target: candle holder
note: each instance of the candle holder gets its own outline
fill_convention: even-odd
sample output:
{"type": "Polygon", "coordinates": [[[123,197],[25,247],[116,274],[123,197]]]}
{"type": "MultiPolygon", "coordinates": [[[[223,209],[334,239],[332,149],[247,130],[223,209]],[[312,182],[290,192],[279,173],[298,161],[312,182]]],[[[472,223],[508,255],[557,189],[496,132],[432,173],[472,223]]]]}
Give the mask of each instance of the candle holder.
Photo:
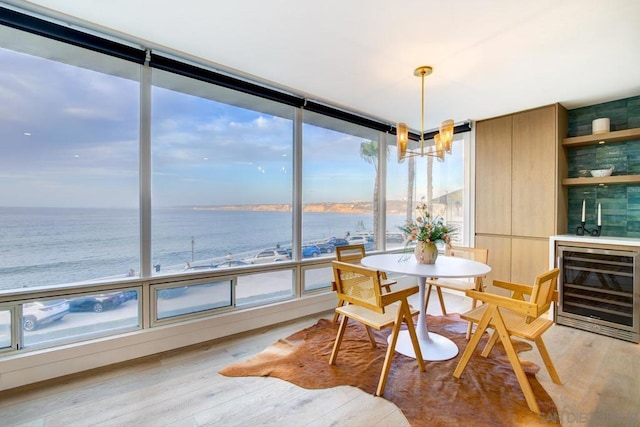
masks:
{"type": "Polygon", "coordinates": [[[595,229],[591,230],[585,228],[586,221],[585,223],[584,221],[577,227],[576,231],[576,235],[582,236],[586,234],[589,235],[596,237],[599,237],[601,233],[601,229],[602,227],[603,226],[599,225],[595,229]]]}

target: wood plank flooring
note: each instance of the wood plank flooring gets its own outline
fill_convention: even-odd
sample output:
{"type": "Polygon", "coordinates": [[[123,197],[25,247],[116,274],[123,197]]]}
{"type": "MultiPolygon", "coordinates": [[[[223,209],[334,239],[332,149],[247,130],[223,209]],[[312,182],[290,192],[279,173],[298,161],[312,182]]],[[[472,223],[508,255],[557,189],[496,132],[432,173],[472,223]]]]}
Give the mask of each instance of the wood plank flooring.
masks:
{"type": "MultiPolygon", "coordinates": [[[[318,317],[330,317],[333,313],[326,313],[196,346],[17,389],[0,392],[0,425],[32,427],[103,426],[248,426],[267,425],[290,426],[407,426],[407,420],[394,404],[351,387],[341,387],[325,390],[306,390],[277,379],[248,377],[230,378],[216,374],[220,368],[253,355],[278,339],[314,323],[318,317]]],[[[574,329],[555,325],[544,338],[564,385],[557,385],[552,383],[536,350],[520,354],[522,358],[533,361],[541,367],[537,377],[557,404],[563,425],[616,426],[635,426],[640,424],[640,346],[574,329]]],[[[470,307],[469,300],[455,293],[446,293],[447,310],[451,312],[462,312],[470,307]]],[[[437,299],[433,294],[429,313],[440,314],[437,299]]]]}

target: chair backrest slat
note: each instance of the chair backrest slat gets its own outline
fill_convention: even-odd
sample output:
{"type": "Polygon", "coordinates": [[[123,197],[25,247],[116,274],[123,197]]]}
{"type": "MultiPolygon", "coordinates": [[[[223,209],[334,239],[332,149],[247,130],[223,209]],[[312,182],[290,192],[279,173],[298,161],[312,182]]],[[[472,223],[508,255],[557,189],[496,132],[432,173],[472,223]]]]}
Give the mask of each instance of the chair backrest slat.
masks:
{"type": "Polygon", "coordinates": [[[484,248],[478,248],[455,246],[451,246],[446,249],[445,254],[448,256],[452,256],[472,260],[486,264],[488,259],[488,249],[484,248]]]}
{"type": "Polygon", "coordinates": [[[539,308],[539,312],[541,313],[549,309],[554,297],[554,292],[557,286],[557,281],[559,274],[559,268],[555,268],[547,272],[541,274],[536,277],[532,289],[532,291],[529,302],[536,304],[539,308]]]}
{"type": "Polygon", "coordinates": [[[337,261],[333,261],[334,280],[336,285],[336,291],[340,299],[353,304],[359,305],[378,312],[384,313],[381,296],[382,295],[380,283],[380,272],[376,270],[367,268],[349,263],[337,261]]]}
{"type": "Polygon", "coordinates": [[[363,244],[353,244],[355,245],[341,246],[336,246],[336,258],[338,261],[350,263],[355,264],[360,264],[362,259],[365,255],[365,248],[363,244]]]}

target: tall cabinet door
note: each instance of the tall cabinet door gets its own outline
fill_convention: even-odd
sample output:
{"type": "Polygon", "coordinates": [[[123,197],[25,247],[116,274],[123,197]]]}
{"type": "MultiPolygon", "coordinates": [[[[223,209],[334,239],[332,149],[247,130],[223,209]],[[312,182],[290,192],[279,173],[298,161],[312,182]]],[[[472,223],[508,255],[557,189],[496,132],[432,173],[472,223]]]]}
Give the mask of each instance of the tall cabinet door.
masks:
{"type": "Polygon", "coordinates": [[[488,264],[493,270],[482,280],[488,292],[496,294],[509,295],[509,291],[492,286],[493,280],[511,281],[511,265],[512,261],[511,252],[511,238],[507,236],[485,235],[477,235],[475,243],[476,247],[488,249],[488,264]]]}
{"type": "Polygon", "coordinates": [[[511,179],[513,188],[512,195],[512,235],[516,236],[539,237],[547,238],[555,234],[556,226],[556,180],[557,175],[556,162],[557,144],[556,121],[556,105],[545,107],[520,113],[513,114],[512,139],[512,164],[511,179]]]}
{"type": "Polygon", "coordinates": [[[498,234],[511,235],[511,203],[512,196],[510,176],[511,172],[512,146],[511,142],[512,124],[511,116],[507,116],[481,121],[476,124],[476,163],[475,167],[476,177],[476,218],[475,223],[476,233],[498,234]]]}
{"type": "Polygon", "coordinates": [[[548,239],[532,238],[519,238],[513,237],[511,241],[511,281],[526,284],[532,285],[536,276],[548,270],[549,270],[549,243],[548,239]]]}
{"type": "Polygon", "coordinates": [[[548,237],[556,234],[558,228],[559,180],[558,175],[559,137],[566,128],[566,111],[557,104],[482,121],[476,123],[476,247],[489,247],[489,263],[493,268],[490,278],[532,284],[535,276],[549,269],[548,237]]]}

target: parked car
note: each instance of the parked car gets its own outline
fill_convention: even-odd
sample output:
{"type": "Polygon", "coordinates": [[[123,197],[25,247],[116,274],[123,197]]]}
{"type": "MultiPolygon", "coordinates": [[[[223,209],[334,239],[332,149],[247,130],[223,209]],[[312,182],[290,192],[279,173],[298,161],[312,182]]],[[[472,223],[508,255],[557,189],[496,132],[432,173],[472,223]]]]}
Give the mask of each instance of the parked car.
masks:
{"type": "Polygon", "coordinates": [[[158,290],[158,298],[163,299],[170,299],[179,297],[186,294],[188,290],[188,286],[181,286],[179,287],[174,287],[166,288],[158,290]]]}
{"type": "Polygon", "coordinates": [[[23,304],[23,329],[26,331],[32,331],[46,324],[62,319],[69,311],[69,303],[65,300],[57,300],[55,301],[46,301],[44,302],[36,301],[23,304]]]}
{"type": "Polygon", "coordinates": [[[91,295],[83,296],[69,300],[69,308],[71,312],[84,311],[92,311],[97,313],[102,312],[105,310],[112,309],[127,301],[124,292],[112,292],[114,293],[91,295]]]}
{"type": "Polygon", "coordinates": [[[368,243],[368,241],[367,237],[363,236],[352,236],[347,239],[349,245],[358,244],[363,244],[363,245],[368,243]]]}
{"type": "Polygon", "coordinates": [[[133,290],[129,290],[127,291],[123,291],[124,298],[124,302],[131,300],[137,300],[138,298],[138,291],[133,290]]]}
{"type": "Polygon", "coordinates": [[[240,266],[249,265],[248,263],[240,260],[229,260],[218,264],[213,267],[216,268],[223,268],[236,267],[240,266]]]}
{"type": "Polygon", "coordinates": [[[404,242],[404,237],[403,233],[399,232],[387,232],[386,235],[386,239],[387,243],[393,242],[394,243],[400,243],[404,242]]]}
{"type": "Polygon", "coordinates": [[[346,239],[332,237],[320,243],[316,243],[316,246],[320,249],[321,253],[331,253],[335,251],[335,246],[345,246],[350,244],[346,239]]]}
{"type": "Polygon", "coordinates": [[[286,250],[281,248],[276,248],[274,249],[267,249],[260,252],[255,255],[256,256],[249,261],[253,264],[264,263],[280,261],[289,260],[290,256],[286,250]]]}
{"type": "Polygon", "coordinates": [[[214,265],[210,263],[206,264],[192,265],[191,263],[187,262],[184,268],[184,271],[192,272],[193,271],[205,270],[210,269],[215,267],[214,265]]]}
{"type": "Polygon", "coordinates": [[[318,257],[321,253],[321,251],[317,245],[307,244],[309,245],[303,245],[302,248],[302,256],[305,258],[314,257],[318,257]]]}
{"type": "MultiPolygon", "coordinates": [[[[322,252],[318,246],[314,244],[306,244],[302,246],[302,254],[303,258],[318,257],[322,252]]],[[[290,258],[293,258],[292,254],[292,250],[291,248],[287,248],[286,250],[290,258]]]]}

